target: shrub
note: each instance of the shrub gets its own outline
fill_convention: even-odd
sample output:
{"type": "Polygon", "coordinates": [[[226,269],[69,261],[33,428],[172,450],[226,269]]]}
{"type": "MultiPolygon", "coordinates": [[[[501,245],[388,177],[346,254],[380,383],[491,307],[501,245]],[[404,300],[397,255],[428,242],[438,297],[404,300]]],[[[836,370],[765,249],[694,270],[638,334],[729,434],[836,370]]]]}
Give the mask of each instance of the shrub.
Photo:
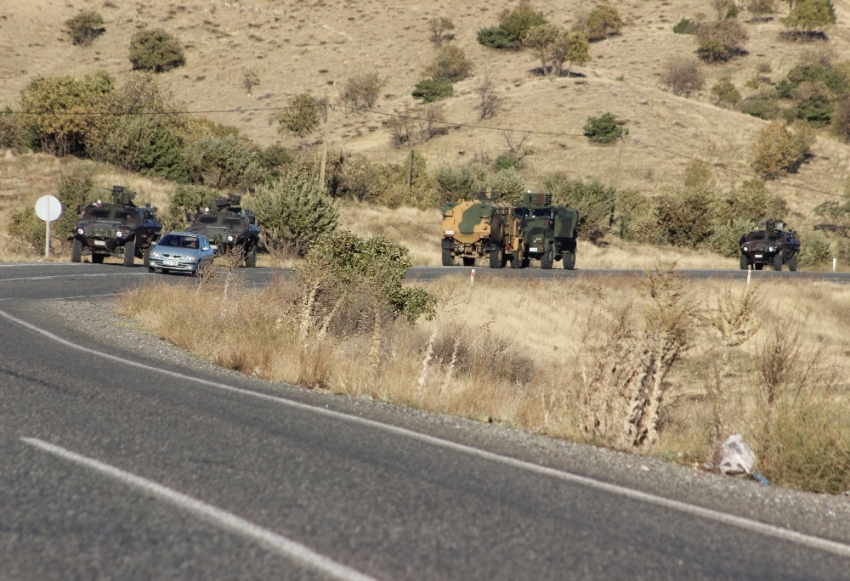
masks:
{"type": "Polygon", "coordinates": [[[71,38],[73,44],[83,46],[90,46],[96,37],[105,32],[103,17],[98,13],[91,11],[83,11],[76,16],[68,20],[64,23],[67,32],[71,38]]]}
{"type": "Polygon", "coordinates": [[[447,79],[453,82],[459,81],[468,77],[473,67],[472,63],[467,59],[464,50],[455,45],[448,45],[441,48],[433,61],[426,69],[426,73],[434,79],[447,79]]]}
{"type": "Polygon", "coordinates": [[[516,204],[520,202],[523,194],[526,190],[525,182],[521,175],[513,168],[508,168],[489,175],[486,179],[485,187],[497,192],[497,199],[505,203],[516,204]]]}
{"type": "Polygon", "coordinates": [[[147,70],[155,72],[163,72],[184,65],[185,61],[182,48],[178,40],[163,29],[158,29],[147,31],[138,31],[132,38],[129,51],[129,59],[133,65],[133,69],[140,70],[147,70]]]}
{"type": "Polygon", "coordinates": [[[816,267],[827,263],[831,260],[832,256],[829,242],[825,236],[819,232],[813,231],[801,231],[799,234],[801,245],[799,259],[801,266],[812,267],[816,267]]]}
{"type": "Polygon", "coordinates": [[[245,90],[250,96],[254,87],[260,84],[260,80],[257,71],[253,69],[248,70],[243,72],[242,85],[245,90]]]}
{"type": "Polygon", "coordinates": [[[493,117],[499,109],[502,100],[496,91],[495,81],[488,71],[484,76],[479,78],[474,88],[475,92],[479,98],[480,119],[485,119],[493,117]]]}
{"type": "Polygon", "coordinates": [[[696,34],[698,27],[698,23],[690,21],[689,19],[683,18],[673,27],[673,32],[677,34],[688,34],[692,35],[696,34]]]}
{"type": "Polygon", "coordinates": [[[485,188],[489,173],[486,167],[480,164],[473,162],[466,165],[457,167],[447,166],[440,167],[436,174],[435,179],[442,202],[455,200],[459,198],[468,197],[474,192],[485,188]]]}
{"type": "Polygon", "coordinates": [[[610,143],[621,137],[623,133],[623,128],[617,123],[613,114],[609,112],[599,117],[588,117],[584,128],[584,135],[588,137],[591,142],[602,143],[610,143]]]}
{"type": "Polygon", "coordinates": [[[10,219],[6,227],[8,233],[11,238],[24,244],[27,249],[37,254],[44,252],[46,231],[45,224],[37,216],[33,207],[26,207],[12,212],[10,219]]]}
{"type": "Polygon", "coordinates": [[[27,133],[20,121],[18,116],[10,107],[6,107],[4,111],[0,114],[0,148],[14,148],[21,150],[25,148],[27,144],[27,133]]]}
{"type": "Polygon", "coordinates": [[[736,19],[725,19],[713,23],[701,24],[698,28],[696,36],[698,46],[697,53],[705,62],[715,62],[726,61],[743,52],[744,46],[749,37],[743,26],[736,19]]]}
{"type": "Polygon", "coordinates": [[[740,219],[754,224],[766,218],[784,217],[788,210],[784,199],[776,195],[772,195],[766,188],[763,181],[756,179],[752,179],[743,183],[740,188],[731,191],[723,198],[718,200],[715,209],[715,218],[722,223],[730,223],[736,219],[740,219]]]}
{"type": "Polygon", "coordinates": [[[788,16],[782,19],[783,24],[792,30],[794,34],[797,38],[811,35],[814,31],[821,30],[827,26],[836,22],[835,9],[830,0],[800,0],[795,3],[788,16]]]}
{"type": "Polygon", "coordinates": [[[717,21],[722,20],[728,12],[730,8],[734,6],[734,0],[709,0],[710,6],[716,11],[717,15],[717,21]]]}
{"type": "Polygon", "coordinates": [[[825,84],[821,82],[813,83],[803,82],[793,90],[792,95],[796,102],[796,108],[789,112],[789,117],[805,120],[811,127],[818,128],[827,126],[831,124],[834,107],[829,91],[825,84]]]}
{"type": "Polygon", "coordinates": [[[619,34],[623,24],[622,18],[616,8],[607,3],[598,5],[587,15],[586,23],[584,32],[588,41],[592,42],[601,40],[613,35],[619,34]]]}
{"type": "Polygon", "coordinates": [[[746,9],[757,18],[763,18],[765,15],[774,13],[776,9],[776,0],[746,0],[746,9]]]}
{"type": "Polygon", "coordinates": [[[332,197],[345,197],[359,201],[372,200],[375,195],[378,170],[363,154],[349,154],[340,152],[338,159],[329,175],[328,183],[329,193],[332,197]]]}
{"type": "Polygon", "coordinates": [[[562,172],[554,172],[544,176],[541,182],[543,190],[551,193],[553,198],[553,204],[569,206],[579,211],[579,227],[585,231],[597,229],[607,232],[613,224],[617,195],[614,189],[597,180],[586,182],[579,178],[572,179],[562,172]]]}
{"type": "Polygon", "coordinates": [[[520,46],[524,40],[526,34],[530,28],[547,23],[546,19],[542,13],[534,10],[529,0],[520,0],[518,6],[502,18],[499,27],[508,39],[512,41],[515,46],[520,46]]]}
{"type": "Polygon", "coordinates": [[[231,132],[224,135],[205,135],[193,141],[185,148],[185,167],[193,182],[216,188],[246,188],[264,181],[265,173],[259,148],[246,138],[235,132],[231,132]]]}
{"type": "Polygon", "coordinates": [[[269,250],[276,251],[292,248],[302,255],[307,252],[313,240],[337,229],[339,211],[334,201],[327,193],[324,187],[316,180],[300,176],[285,176],[279,179],[257,188],[254,195],[246,204],[255,214],[262,229],[263,242],[269,250]]]}
{"type": "Polygon", "coordinates": [[[499,25],[494,27],[491,27],[479,29],[477,33],[477,38],[479,43],[487,47],[495,49],[510,49],[515,48],[515,44],[505,33],[499,25]]]}
{"type": "Polygon", "coordinates": [[[715,225],[712,233],[707,242],[707,246],[711,251],[726,257],[732,258],[736,258],[741,254],[740,243],[741,237],[749,233],[752,229],[755,223],[749,220],[737,218],[729,222],[715,225]]]}
{"type": "Polygon", "coordinates": [[[776,100],[773,96],[764,93],[745,98],[740,104],[740,109],[743,113],[767,120],[772,120],[780,118],[783,112],[776,100]]]}
{"type": "Polygon", "coordinates": [[[380,91],[385,85],[385,81],[375,72],[357,74],[351,77],[346,82],[341,97],[343,101],[351,107],[360,109],[365,108],[372,108],[378,99],[380,91]]]}
{"type": "Polygon", "coordinates": [[[507,153],[499,156],[493,161],[498,171],[509,169],[518,169],[521,164],[520,160],[515,156],[509,153],[507,153]]]}
{"type": "Polygon", "coordinates": [[[431,41],[438,47],[440,47],[442,43],[447,37],[452,38],[447,32],[455,29],[452,19],[446,17],[436,17],[428,20],[428,27],[431,34],[431,41]]]}
{"type": "Polygon", "coordinates": [[[717,98],[719,102],[733,105],[739,103],[742,97],[740,93],[732,82],[730,77],[723,77],[712,87],[711,91],[717,98]]]}
{"type": "Polygon", "coordinates": [[[850,142],[850,94],[845,94],[837,101],[833,115],[832,130],[839,139],[845,143],[850,142]]]}
{"type": "Polygon", "coordinates": [[[163,218],[164,229],[168,230],[183,229],[188,227],[195,213],[212,206],[217,198],[221,195],[220,191],[208,187],[192,185],[179,185],[170,197],[168,209],[163,218]]]}
{"type": "Polygon", "coordinates": [[[407,248],[382,236],[365,239],[343,230],[328,233],[317,238],[307,254],[306,278],[311,286],[310,293],[315,297],[325,289],[334,291],[339,296],[363,294],[364,289],[375,302],[373,309],[388,309],[393,317],[402,316],[412,323],[423,315],[430,319],[436,314],[436,299],[423,289],[403,286],[403,280],[412,264],[410,252],[407,248]]]}
{"type": "Polygon", "coordinates": [[[660,241],[671,245],[696,247],[707,242],[713,231],[713,218],[714,196],[710,191],[700,188],[687,188],[678,192],[663,194],[655,200],[654,216],[660,241]]]}
{"type": "Polygon", "coordinates": [[[673,59],[666,64],[661,77],[661,82],[672,91],[675,95],[688,97],[694,92],[701,90],[704,85],[704,76],[697,61],[693,59],[685,57],[678,57],[673,59]]]}
{"type": "Polygon", "coordinates": [[[443,78],[436,79],[425,79],[418,82],[412,94],[413,98],[420,99],[425,103],[430,103],[435,101],[453,96],[453,87],[450,80],[443,78]]]}
{"type": "Polygon", "coordinates": [[[776,121],[761,130],[753,148],[754,159],[753,164],[754,169],[766,179],[774,179],[786,172],[795,172],[803,161],[808,157],[813,140],[813,135],[807,132],[801,127],[797,127],[797,131],[793,135],[783,123],[776,121]]]}
{"type": "Polygon", "coordinates": [[[686,165],[683,180],[683,185],[687,188],[698,188],[708,186],[712,178],[712,173],[710,167],[707,163],[696,160],[692,160],[686,165]]]}
{"type": "Polygon", "coordinates": [[[288,132],[303,138],[316,129],[320,125],[321,116],[326,105],[323,101],[319,101],[308,92],[294,96],[290,99],[288,108],[280,111],[275,118],[279,124],[278,133],[288,132]]]}
{"type": "Polygon", "coordinates": [[[628,241],[645,241],[645,232],[652,229],[654,222],[652,201],[638,190],[621,190],[616,193],[615,214],[615,223],[618,236],[622,239],[628,241]]]}

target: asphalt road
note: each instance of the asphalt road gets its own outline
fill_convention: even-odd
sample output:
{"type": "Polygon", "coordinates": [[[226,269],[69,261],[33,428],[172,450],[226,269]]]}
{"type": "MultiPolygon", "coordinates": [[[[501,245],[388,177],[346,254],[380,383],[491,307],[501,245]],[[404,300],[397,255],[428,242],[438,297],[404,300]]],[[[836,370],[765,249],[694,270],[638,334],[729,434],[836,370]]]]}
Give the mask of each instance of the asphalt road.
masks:
{"type": "MultiPolygon", "coordinates": [[[[690,471],[575,445],[556,444],[508,430],[269,383],[212,368],[189,357],[161,357],[147,344],[156,340],[129,329],[116,331],[136,340],[117,342],[91,332],[84,316],[73,323],[56,316],[57,304],[108,308],[109,297],[152,277],[142,269],[103,265],[0,266],[0,579],[459,579],[850,579],[850,527],[846,516],[832,514],[844,499],[819,499],[725,479],[693,476],[690,471]]],[[[250,281],[262,285],[275,275],[266,269],[247,270],[250,281]]],[[[445,269],[420,269],[422,279],[445,269]]]]}

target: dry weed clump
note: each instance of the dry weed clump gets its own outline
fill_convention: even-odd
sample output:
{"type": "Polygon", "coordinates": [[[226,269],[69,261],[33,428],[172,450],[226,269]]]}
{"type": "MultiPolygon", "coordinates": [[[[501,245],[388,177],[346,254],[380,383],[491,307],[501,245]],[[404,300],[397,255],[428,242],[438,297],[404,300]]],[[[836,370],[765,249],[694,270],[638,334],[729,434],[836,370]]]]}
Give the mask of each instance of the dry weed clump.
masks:
{"type": "Polygon", "coordinates": [[[736,431],[752,444],[759,458],[758,469],[776,483],[822,492],[836,492],[850,488],[850,430],[847,425],[850,355],[844,345],[845,329],[850,320],[850,291],[841,286],[807,281],[777,281],[765,286],[682,280],[663,270],[645,278],[583,278],[567,282],[486,278],[471,285],[466,277],[449,278],[430,283],[427,291],[439,298],[435,319],[412,322],[396,316],[379,300],[377,286],[364,280],[348,285],[327,285],[320,272],[275,282],[261,292],[225,279],[241,272],[224,268],[199,285],[155,283],[130,291],[119,308],[154,334],[230,368],[269,379],[352,396],[368,395],[374,398],[641,453],[701,463],[711,459],[714,444],[736,431]]]}

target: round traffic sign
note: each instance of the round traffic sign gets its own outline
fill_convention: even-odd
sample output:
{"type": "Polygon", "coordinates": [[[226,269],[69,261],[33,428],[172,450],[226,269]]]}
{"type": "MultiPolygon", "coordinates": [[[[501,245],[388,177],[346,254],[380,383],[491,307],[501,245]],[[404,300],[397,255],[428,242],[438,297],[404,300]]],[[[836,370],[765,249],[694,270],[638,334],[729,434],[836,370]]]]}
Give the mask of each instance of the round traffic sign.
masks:
{"type": "Polygon", "coordinates": [[[55,197],[51,195],[45,195],[38,199],[35,206],[35,210],[38,217],[42,220],[46,222],[54,221],[59,218],[62,212],[62,206],[60,201],[55,197]]]}

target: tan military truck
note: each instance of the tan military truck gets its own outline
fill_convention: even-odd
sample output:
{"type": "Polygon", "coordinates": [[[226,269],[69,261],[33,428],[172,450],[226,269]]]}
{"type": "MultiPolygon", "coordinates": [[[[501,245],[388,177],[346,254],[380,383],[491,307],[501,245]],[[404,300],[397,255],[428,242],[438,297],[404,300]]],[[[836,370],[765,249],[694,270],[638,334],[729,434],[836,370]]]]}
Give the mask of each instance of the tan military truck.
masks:
{"type": "Polygon", "coordinates": [[[475,199],[461,199],[444,204],[442,226],[443,237],[441,245],[443,266],[454,266],[457,257],[461,258],[464,266],[472,266],[477,258],[489,257],[490,267],[501,268],[506,264],[505,246],[510,245],[519,228],[511,216],[511,206],[499,203],[493,199],[493,192],[478,192],[475,199]]]}

